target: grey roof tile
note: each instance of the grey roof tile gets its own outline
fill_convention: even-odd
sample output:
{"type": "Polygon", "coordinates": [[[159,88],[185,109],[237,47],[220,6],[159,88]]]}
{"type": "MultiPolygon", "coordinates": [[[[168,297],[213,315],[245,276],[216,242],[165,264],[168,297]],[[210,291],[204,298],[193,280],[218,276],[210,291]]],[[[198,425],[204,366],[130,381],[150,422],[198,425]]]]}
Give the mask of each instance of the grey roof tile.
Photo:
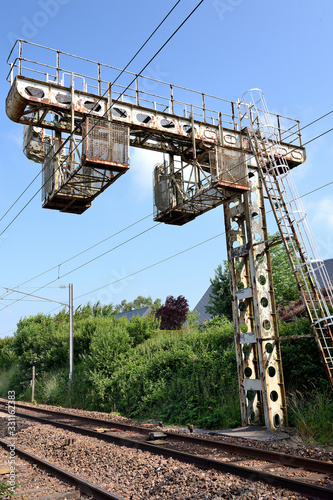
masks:
{"type": "Polygon", "coordinates": [[[126,317],[128,320],[135,316],[146,317],[149,313],[151,310],[150,306],[142,308],[129,311],[118,313],[114,316],[117,318],[119,318],[126,317]]]}
{"type": "Polygon", "coordinates": [[[209,296],[212,290],[212,285],[210,285],[205,293],[197,304],[193,309],[194,312],[196,310],[200,315],[198,318],[199,324],[202,324],[205,320],[213,318],[212,317],[212,315],[206,312],[205,308],[208,304],[209,296]]]}

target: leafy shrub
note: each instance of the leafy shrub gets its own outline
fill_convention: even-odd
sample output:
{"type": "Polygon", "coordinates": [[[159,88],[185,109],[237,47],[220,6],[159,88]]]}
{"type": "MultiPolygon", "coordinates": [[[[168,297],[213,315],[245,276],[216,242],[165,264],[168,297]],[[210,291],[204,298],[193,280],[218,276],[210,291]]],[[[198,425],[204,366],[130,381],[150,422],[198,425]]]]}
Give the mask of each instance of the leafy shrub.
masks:
{"type": "Polygon", "coordinates": [[[9,389],[10,390],[15,390],[18,395],[21,391],[21,385],[20,387],[19,382],[18,380],[18,385],[15,383],[13,383],[18,372],[18,368],[15,364],[10,367],[1,371],[0,374],[0,396],[6,398],[7,398],[9,389]]]}
{"type": "Polygon", "coordinates": [[[35,364],[36,372],[41,372],[49,370],[55,367],[64,366],[68,358],[68,330],[66,331],[54,322],[52,317],[41,314],[22,319],[19,321],[13,341],[13,349],[19,360],[19,365],[23,373],[35,364]]]}
{"type": "Polygon", "coordinates": [[[131,341],[131,346],[134,347],[142,343],[156,334],[159,327],[160,322],[153,314],[149,314],[148,316],[143,318],[139,316],[133,316],[128,322],[127,320],[126,328],[129,334],[131,341]]]}
{"type": "Polygon", "coordinates": [[[17,360],[17,358],[13,349],[13,338],[11,337],[5,337],[7,338],[0,339],[0,370],[2,370],[8,368],[14,364],[17,360]]]}
{"type": "Polygon", "coordinates": [[[331,392],[321,393],[311,391],[306,394],[301,394],[297,392],[292,393],[289,397],[289,415],[290,423],[297,428],[302,439],[306,442],[314,441],[327,445],[333,445],[333,397],[331,392]]]}
{"type": "Polygon", "coordinates": [[[164,333],[147,341],[121,357],[118,367],[110,381],[110,401],[116,404],[118,410],[128,416],[139,418],[160,418],[168,422],[181,424],[192,423],[199,425],[218,427],[224,425],[234,425],[240,421],[238,399],[237,374],[233,341],[233,327],[226,319],[220,319],[218,324],[212,324],[201,331],[164,333]]]}
{"type": "Polygon", "coordinates": [[[160,319],[160,330],[180,330],[186,319],[189,308],[187,299],[181,295],[176,298],[172,296],[168,296],[166,299],[165,304],[160,307],[155,313],[157,318],[160,319]]]}
{"type": "MultiPolygon", "coordinates": [[[[285,340],[281,341],[281,349],[284,378],[287,391],[292,391],[297,390],[302,392],[316,389],[320,391],[329,389],[329,384],[315,339],[307,338],[297,340],[285,340]]],[[[307,335],[313,333],[308,318],[301,318],[292,323],[280,323],[279,328],[280,336],[307,335]]]]}

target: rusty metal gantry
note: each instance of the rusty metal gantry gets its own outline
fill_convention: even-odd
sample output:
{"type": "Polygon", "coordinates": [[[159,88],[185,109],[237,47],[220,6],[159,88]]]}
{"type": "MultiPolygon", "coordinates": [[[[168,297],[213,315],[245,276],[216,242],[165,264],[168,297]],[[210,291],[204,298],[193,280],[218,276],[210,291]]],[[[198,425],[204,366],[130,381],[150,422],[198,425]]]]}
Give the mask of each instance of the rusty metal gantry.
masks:
{"type": "MultiPolygon", "coordinates": [[[[265,119],[273,124],[274,134],[265,134],[266,123],[260,121],[261,109],[257,102],[230,101],[124,71],[133,81],[135,86],[111,85],[121,70],[117,68],[20,40],[14,46],[7,61],[10,66],[8,77],[11,87],[5,104],[9,119],[24,125],[24,152],[29,159],[43,164],[43,207],[73,213],[81,213],[90,207],[92,200],[129,169],[129,146],[164,152],[170,159],[154,167],[154,220],[175,225],[182,225],[218,205],[224,205],[240,394],[243,425],[261,421],[270,429],[280,428],[287,423],[286,407],[265,211],[263,183],[267,191],[303,297],[309,310],[309,296],[297,274],[306,272],[305,284],[311,281],[311,291],[318,295],[314,307],[322,315],[314,321],[324,330],[323,343],[319,343],[328,374],[332,382],[330,339],[332,321],[322,303],[324,296],[318,289],[323,284],[316,279],[318,267],[309,275],[306,257],[298,264],[291,256],[290,247],[299,248],[299,241],[293,235],[288,241],[275,208],[277,197],[270,192],[266,166],[275,162],[274,181],[278,190],[282,157],[284,169],[292,169],[305,161],[305,151],[302,146],[299,122],[265,110],[265,119]],[[90,76],[93,67],[96,76],[90,76]]],[[[291,220],[290,207],[283,201],[283,220],[291,220]]],[[[325,277],[320,263],[321,280],[325,277]]]]}

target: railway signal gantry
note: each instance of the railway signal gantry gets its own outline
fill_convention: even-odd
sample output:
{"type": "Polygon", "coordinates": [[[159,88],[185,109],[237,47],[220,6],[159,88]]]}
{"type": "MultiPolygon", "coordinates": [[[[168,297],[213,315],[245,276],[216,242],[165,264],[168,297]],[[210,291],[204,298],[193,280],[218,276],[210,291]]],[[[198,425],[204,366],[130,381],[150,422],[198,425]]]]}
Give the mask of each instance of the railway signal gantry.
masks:
{"type": "Polygon", "coordinates": [[[112,83],[121,70],[111,66],[18,39],[8,57],[10,90],[6,102],[7,117],[24,126],[23,149],[28,159],[43,164],[42,207],[80,215],[91,206],[91,201],[130,169],[129,152],[131,146],[165,153],[169,160],[154,166],[154,220],[180,226],[194,219],[201,214],[222,204],[224,208],[242,417],[243,426],[253,422],[264,422],[269,429],[281,428],[288,423],[273,285],[264,198],[264,189],[269,200],[307,311],[329,380],[333,389],[333,341],[332,332],[333,290],[324,264],[320,256],[289,172],[306,160],[298,121],[269,112],[261,91],[256,89],[245,94],[241,100],[234,102],[125,71],[133,82],[128,86],[112,83]]]}

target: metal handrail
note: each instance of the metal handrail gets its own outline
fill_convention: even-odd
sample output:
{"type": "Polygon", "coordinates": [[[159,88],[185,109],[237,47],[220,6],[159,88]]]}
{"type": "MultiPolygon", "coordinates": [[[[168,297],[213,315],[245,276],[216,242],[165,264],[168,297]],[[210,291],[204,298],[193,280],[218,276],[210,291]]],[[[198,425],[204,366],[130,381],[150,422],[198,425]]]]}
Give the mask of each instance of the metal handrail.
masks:
{"type": "MultiPolygon", "coordinates": [[[[108,89],[103,89],[103,84],[109,87],[109,81],[102,78],[102,68],[130,75],[135,77],[135,88],[128,88],[118,84],[114,86],[117,90],[122,88],[135,94],[127,97],[135,99],[137,103],[141,101],[151,104],[154,110],[156,110],[157,102],[153,100],[144,99],[144,97],[155,97],[160,100],[165,101],[165,105],[159,104],[169,110],[170,113],[174,114],[174,105],[176,104],[184,107],[183,111],[185,115],[191,116],[190,109],[200,110],[196,115],[202,117],[204,122],[210,120],[218,122],[218,115],[220,111],[211,109],[206,106],[207,99],[213,99],[221,103],[225,103],[230,106],[231,112],[222,112],[220,115],[231,119],[223,123],[231,125],[234,130],[242,129],[242,121],[245,117],[237,116],[237,111],[242,103],[232,101],[210,94],[203,93],[199,91],[160,80],[154,78],[118,68],[113,66],[80,56],[75,55],[21,39],[17,39],[14,44],[6,61],[10,66],[10,70],[6,78],[12,85],[14,70],[16,67],[20,76],[23,70],[45,75],[46,77],[50,78],[50,72],[46,73],[36,69],[22,66],[22,62],[39,66],[40,67],[55,70],[55,75],[51,75],[58,84],[61,82],[60,73],[64,72],[69,73],[84,79],[85,89],[97,89],[96,95],[100,96],[106,93],[108,89]],[[79,61],[83,61],[96,65],[96,76],[92,76],[72,71],[61,67],[60,62],[61,55],[72,58],[79,61]],[[56,55],[56,65],[34,61],[23,56],[23,47],[26,45],[46,50],[56,55]],[[146,81],[153,82],[160,85],[167,86],[168,90],[168,96],[161,96],[140,88],[141,81],[146,81]],[[173,97],[177,90],[191,93],[200,96],[201,104],[191,104],[173,97]],[[19,55],[11,61],[12,55],[18,46],[19,55]],[[212,113],[214,116],[207,116],[207,113],[212,113]],[[92,84],[96,81],[96,85],[92,84]]],[[[296,137],[292,140],[298,139],[301,146],[301,138],[299,122],[291,118],[270,113],[274,120],[277,120],[280,137],[287,132],[296,137]],[[296,122],[293,126],[286,130],[281,129],[279,119],[284,119],[296,122]],[[297,127],[297,131],[291,132],[293,127],[297,127]]]]}

